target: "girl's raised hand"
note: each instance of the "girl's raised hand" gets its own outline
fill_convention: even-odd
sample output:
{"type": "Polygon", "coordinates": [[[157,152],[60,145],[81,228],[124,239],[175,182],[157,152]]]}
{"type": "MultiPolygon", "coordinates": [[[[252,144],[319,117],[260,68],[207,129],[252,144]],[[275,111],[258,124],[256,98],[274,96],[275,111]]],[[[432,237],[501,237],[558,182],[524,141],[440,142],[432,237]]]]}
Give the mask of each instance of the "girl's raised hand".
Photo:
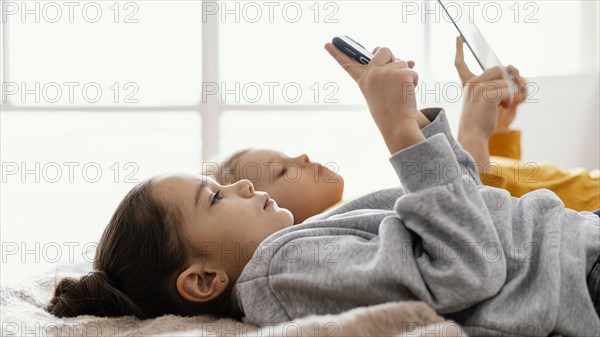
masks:
{"type": "Polygon", "coordinates": [[[416,143],[424,139],[417,122],[417,116],[421,113],[417,110],[415,94],[415,88],[418,83],[418,75],[410,66],[414,66],[414,62],[409,63],[402,60],[397,60],[391,50],[385,47],[377,49],[371,62],[367,65],[360,64],[341,52],[332,43],[326,43],[325,48],[329,53],[357,83],[367,102],[371,114],[391,153],[416,143]]]}

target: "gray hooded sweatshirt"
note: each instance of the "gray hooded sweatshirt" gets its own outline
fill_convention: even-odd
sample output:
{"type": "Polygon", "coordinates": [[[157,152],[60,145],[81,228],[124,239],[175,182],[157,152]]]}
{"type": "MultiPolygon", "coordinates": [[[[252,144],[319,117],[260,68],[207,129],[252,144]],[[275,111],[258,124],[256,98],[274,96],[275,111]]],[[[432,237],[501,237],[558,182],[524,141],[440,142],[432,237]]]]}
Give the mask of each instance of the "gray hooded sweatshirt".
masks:
{"type": "Polygon", "coordinates": [[[429,109],[424,111],[432,123],[423,129],[426,140],[393,154],[389,160],[403,187],[378,191],[354,200],[328,212],[313,217],[300,224],[276,232],[262,242],[234,285],[232,295],[234,314],[245,322],[261,326],[281,323],[312,314],[335,314],[355,308],[393,301],[418,300],[426,302],[442,315],[461,324],[469,335],[490,336],[546,336],[552,333],[577,336],[600,336],[600,320],[594,310],[586,283],[586,277],[600,253],[600,220],[594,213],[568,210],[555,194],[547,190],[538,190],[515,199],[505,190],[481,185],[474,161],[452,137],[443,109],[429,109]]]}

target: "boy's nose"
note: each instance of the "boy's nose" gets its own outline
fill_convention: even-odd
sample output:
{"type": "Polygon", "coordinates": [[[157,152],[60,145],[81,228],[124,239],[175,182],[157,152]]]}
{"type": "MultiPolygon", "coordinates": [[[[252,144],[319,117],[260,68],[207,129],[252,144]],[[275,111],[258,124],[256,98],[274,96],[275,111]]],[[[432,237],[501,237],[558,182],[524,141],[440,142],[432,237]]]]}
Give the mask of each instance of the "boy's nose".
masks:
{"type": "Polygon", "coordinates": [[[310,162],[308,155],[304,154],[302,154],[296,158],[296,162],[301,166],[303,167],[308,165],[310,162]]]}

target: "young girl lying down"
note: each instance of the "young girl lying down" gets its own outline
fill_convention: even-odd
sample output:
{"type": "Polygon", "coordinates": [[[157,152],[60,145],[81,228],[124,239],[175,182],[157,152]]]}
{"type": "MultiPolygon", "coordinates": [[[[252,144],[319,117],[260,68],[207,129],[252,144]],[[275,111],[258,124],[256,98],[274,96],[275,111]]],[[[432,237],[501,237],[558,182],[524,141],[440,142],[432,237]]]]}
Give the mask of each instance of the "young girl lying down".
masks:
{"type": "MultiPolygon", "coordinates": [[[[245,179],[226,186],[201,176],[177,174],[155,177],[136,186],[119,205],[99,242],[92,272],[78,279],[62,279],[48,308],[56,316],[88,314],[111,316],[130,315],[146,318],[169,313],[187,315],[211,313],[232,316],[257,325],[275,324],[311,314],[339,313],[356,307],[401,300],[423,300],[443,315],[462,324],[472,335],[546,335],[553,333],[568,335],[596,335],[600,328],[600,321],[593,304],[600,302],[600,218],[589,212],[578,213],[565,208],[555,194],[543,189],[515,199],[504,190],[480,185],[472,159],[453,139],[442,109],[424,111],[432,122],[420,129],[414,91],[418,76],[404,61],[398,61],[388,48],[379,48],[369,66],[360,65],[327,44],[326,49],[357,82],[391,155],[390,162],[404,188],[404,196],[387,195],[386,190],[357,199],[294,227],[292,215],[245,179]]],[[[499,67],[487,71],[466,84],[472,99],[466,100],[463,114],[489,114],[491,122],[476,130],[483,138],[494,130],[496,103],[482,98],[485,88],[497,91],[503,99],[510,99],[508,86],[499,67]]],[[[497,97],[488,92],[484,97],[497,97]]]]}

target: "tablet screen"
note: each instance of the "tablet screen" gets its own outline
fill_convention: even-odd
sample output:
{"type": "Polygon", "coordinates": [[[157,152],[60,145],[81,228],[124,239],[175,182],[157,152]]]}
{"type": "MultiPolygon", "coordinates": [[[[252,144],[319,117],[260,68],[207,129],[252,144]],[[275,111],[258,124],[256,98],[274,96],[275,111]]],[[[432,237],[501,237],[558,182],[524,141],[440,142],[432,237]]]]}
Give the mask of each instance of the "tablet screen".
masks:
{"type": "Polygon", "coordinates": [[[508,73],[505,68],[496,55],[487,41],[474,22],[473,18],[468,16],[467,12],[467,18],[463,18],[462,20],[455,20],[454,18],[449,12],[442,0],[437,0],[460,34],[468,48],[474,56],[480,67],[484,70],[498,66],[502,67],[505,71],[505,76],[510,79],[509,84],[513,93],[517,89],[512,78],[508,73]]]}

